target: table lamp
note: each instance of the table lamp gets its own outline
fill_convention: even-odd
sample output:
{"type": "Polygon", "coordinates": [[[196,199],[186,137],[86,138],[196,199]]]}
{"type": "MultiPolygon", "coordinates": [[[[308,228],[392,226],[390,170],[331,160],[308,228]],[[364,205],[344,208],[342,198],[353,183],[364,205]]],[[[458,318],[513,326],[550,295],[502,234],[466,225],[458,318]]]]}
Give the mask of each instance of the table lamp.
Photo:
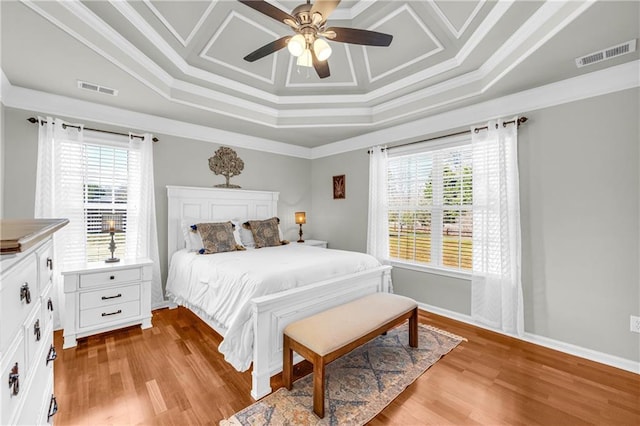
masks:
{"type": "Polygon", "coordinates": [[[111,238],[109,246],[109,249],[111,253],[111,257],[105,260],[106,263],[112,263],[119,262],[121,259],[114,257],[114,253],[116,246],[114,238],[114,234],[117,232],[123,232],[123,215],[120,213],[106,213],[102,215],[102,232],[107,232],[110,234],[111,238]]]}
{"type": "Polygon", "coordinates": [[[303,233],[302,228],[302,224],[306,224],[306,212],[295,212],[295,223],[300,225],[299,232],[299,238],[298,243],[304,243],[304,240],[302,239],[303,233]]]}

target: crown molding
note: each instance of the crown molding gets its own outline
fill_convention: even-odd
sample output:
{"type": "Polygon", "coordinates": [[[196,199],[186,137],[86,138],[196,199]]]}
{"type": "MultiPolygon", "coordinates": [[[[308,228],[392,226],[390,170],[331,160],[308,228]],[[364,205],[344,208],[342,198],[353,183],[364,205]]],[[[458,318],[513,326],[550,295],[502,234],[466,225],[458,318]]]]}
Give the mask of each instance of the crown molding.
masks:
{"type": "Polygon", "coordinates": [[[83,120],[126,128],[196,140],[294,157],[310,159],[310,148],[302,147],[269,139],[251,136],[157,116],[113,107],[11,85],[4,76],[2,80],[3,104],[7,107],[21,109],[49,115],[70,117],[75,120],[83,120]]]}
{"type": "Polygon", "coordinates": [[[438,6],[436,1],[430,1],[429,3],[440,18],[444,22],[446,26],[456,39],[459,39],[464,33],[475,18],[484,4],[486,3],[486,0],[479,0],[477,4],[474,9],[467,18],[463,24],[460,29],[457,29],[449,19],[441,8],[438,6]]]}
{"type": "Polygon", "coordinates": [[[509,95],[455,110],[442,113],[408,123],[383,129],[311,149],[311,158],[315,159],[366,148],[380,144],[391,145],[409,140],[418,140],[428,135],[457,128],[466,127],[498,117],[518,114],[638,87],[640,87],[640,59],[609,68],[509,95]],[[429,129],[427,134],[424,129],[429,129]]]}
{"type": "Polygon", "coordinates": [[[204,22],[211,12],[216,4],[216,2],[211,2],[194,27],[189,34],[185,40],[183,38],[168,20],[153,4],[150,0],[142,0],[145,4],[151,11],[162,23],[173,36],[185,47],[186,47],[198,31],[202,26],[204,22]]]}

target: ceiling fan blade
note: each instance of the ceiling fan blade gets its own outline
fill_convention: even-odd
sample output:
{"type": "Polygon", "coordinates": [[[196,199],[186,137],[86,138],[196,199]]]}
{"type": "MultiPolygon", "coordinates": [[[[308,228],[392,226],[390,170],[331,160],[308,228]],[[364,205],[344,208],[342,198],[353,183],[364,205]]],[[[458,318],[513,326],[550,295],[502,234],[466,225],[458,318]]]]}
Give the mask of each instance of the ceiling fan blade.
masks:
{"type": "Polygon", "coordinates": [[[263,0],[237,0],[247,6],[248,6],[261,13],[286,24],[285,19],[288,19],[294,22],[296,22],[294,17],[278,8],[263,0]]]}
{"type": "Polygon", "coordinates": [[[322,61],[318,60],[316,55],[314,49],[310,49],[312,57],[312,62],[315,69],[320,79],[322,79],[330,76],[330,72],[328,62],[327,60],[322,61]]]}
{"type": "Polygon", "coordinates": [[[264,57],[281,49],[285,47],[292,36],[285,36],[263,46],[251,53],[244,57],[244,61],[253,62],[264,57]]]}
{"type": "Polygon", "coordinates": [[[390,45],[393,38],[392,35],[362,29],[338,27],[330,27],[323,32],[328,33],[332,31],[336,34],[334,38],[328,37],[330,40],[340,42],[355,44],[375,46],[381,46],[385,47],[390,45]]]}
{"type": "Polygon", "coordinates": [[[312,6],[310,13],[311,17],[316,11],[322,15],[322,19],[321,23],[325,22],[329,16],[335,9],[337,7],[341,0],[316,0],[312,6]]]}

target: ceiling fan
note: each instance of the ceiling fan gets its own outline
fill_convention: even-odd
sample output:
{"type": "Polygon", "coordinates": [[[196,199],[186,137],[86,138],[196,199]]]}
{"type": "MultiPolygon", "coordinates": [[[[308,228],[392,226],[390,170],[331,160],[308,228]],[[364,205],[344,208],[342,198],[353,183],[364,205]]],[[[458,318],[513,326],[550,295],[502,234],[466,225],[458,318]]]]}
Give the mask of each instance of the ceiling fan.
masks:
{"type": "Polygon", "coordinates": [[[286,46],[292,55],[297,56],[297,65],[309,67],[313,66],[320,78],[325,78],[330,76],[329,66],[327,60],[331,54],[331,48],[325,39],[338,42],[374,46],[389,46],[393,38],[392,35],[362,29],[339,27],[326,27],[326,20],[340,2],[340,0],[316,0],[312,5],[309,0],[304,4],[299,5],[289,14],[263,0],[237,0],[258,11],[291,27],[296,34],[292,36],[286,36],[265,45],[244,57],[246,61],[253,62],[279,50],[286,46]]]}

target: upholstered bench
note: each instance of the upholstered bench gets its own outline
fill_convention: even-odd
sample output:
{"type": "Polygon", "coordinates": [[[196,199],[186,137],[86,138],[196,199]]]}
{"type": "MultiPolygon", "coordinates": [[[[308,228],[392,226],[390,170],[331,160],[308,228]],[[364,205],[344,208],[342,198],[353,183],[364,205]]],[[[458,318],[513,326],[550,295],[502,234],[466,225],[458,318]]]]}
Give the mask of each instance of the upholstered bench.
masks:
{"type": "Polygon", "coordinates": [[[325,365],[401,323],[409,318],[409,346],[418,347],[418,318],[417,303],[409,298],[388,293],[375,293],[292,323],[284,328],[283,359],[283,380],[287,390],[292,388],[293,350],[313,364],[313,410],[320,418],[324,418],[324,399],[325,365]]]}

